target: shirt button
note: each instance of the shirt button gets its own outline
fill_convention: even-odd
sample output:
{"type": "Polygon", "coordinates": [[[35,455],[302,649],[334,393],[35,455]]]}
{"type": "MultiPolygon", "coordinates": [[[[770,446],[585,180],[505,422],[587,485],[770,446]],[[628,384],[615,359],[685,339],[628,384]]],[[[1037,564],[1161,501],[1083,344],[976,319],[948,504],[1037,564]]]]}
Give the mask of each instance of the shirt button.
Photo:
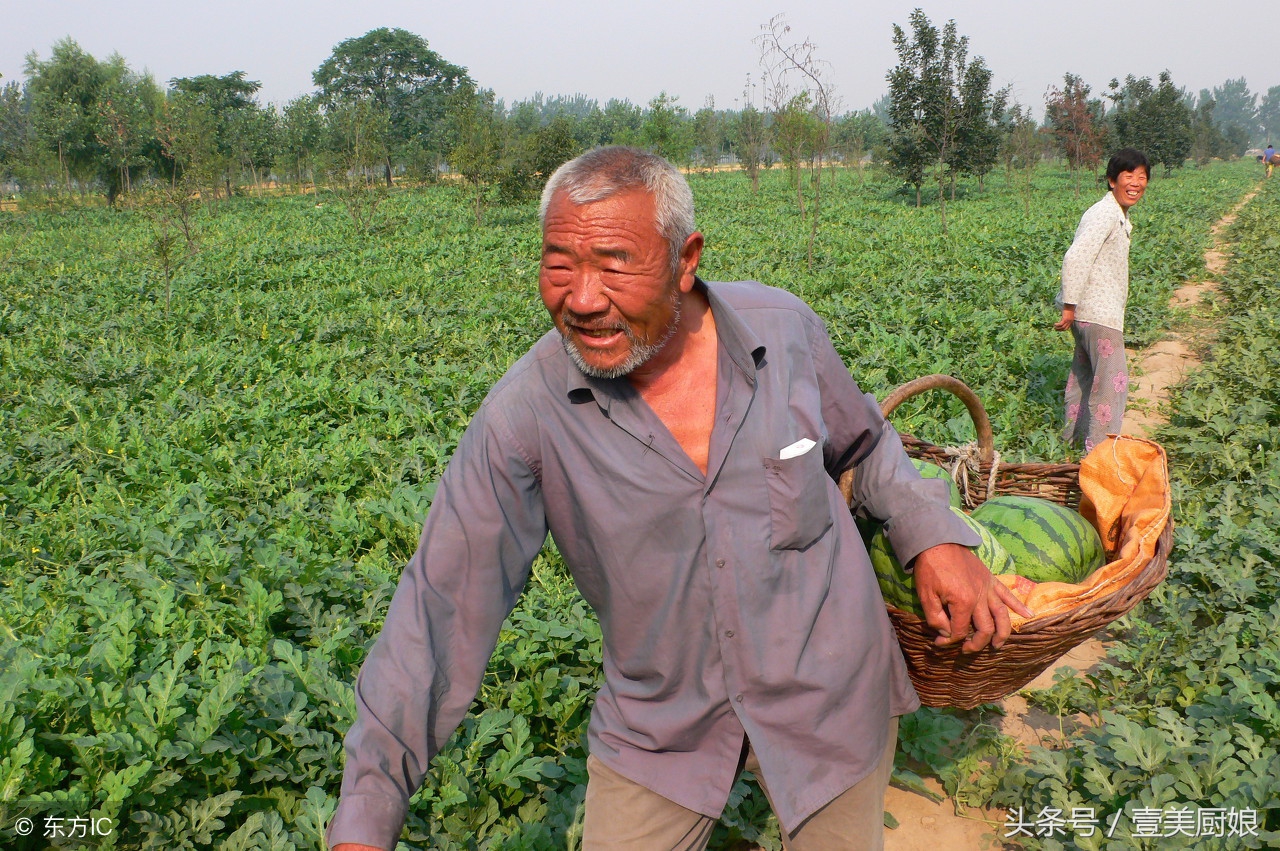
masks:
{"type": "Polygon", "coordinates": [[[723,559],[718,559],[716,562],[716,566],[719,568],[723,568],[725,565],[725,560],[723,559]]]}
{"type": "Polygon", "coordinates": [[[738,694],[734,697],[735,701],[741,703],[743,700],[743,696],[742,694],[738,694]]]}
{"type": "Polygon", "coordinates": [[[733,638],[735,634],[733,630],[729,630],[724,634],[729,638],[733,638]]]}

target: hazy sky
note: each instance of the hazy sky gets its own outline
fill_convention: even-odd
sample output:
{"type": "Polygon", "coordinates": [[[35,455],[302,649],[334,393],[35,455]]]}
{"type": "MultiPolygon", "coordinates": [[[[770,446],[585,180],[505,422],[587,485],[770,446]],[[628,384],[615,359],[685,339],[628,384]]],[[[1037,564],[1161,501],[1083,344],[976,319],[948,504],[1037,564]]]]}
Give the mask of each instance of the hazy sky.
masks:
{"type": "Polygon", "coordinates": [[[1243,76],[1255,94],[1279,84],[1280,31],[1257,14],[1258,3],[1230,7],[1220,3],[1094,0],[1061,2],[953,0],[947,2],[828,0],[790,4],[777,0],[654,0],[643,4],[593,0],[412,2],[408,0],[222,0],[213,3],[148,0],[0,0],[0,73],[5,81],[23,79],[24,58],[32,51],[47,59],[54,42],[68,35],[99,60],[119,51],[135,70],[149,70],[162,85],[169,78],[240,71],[262,84],[261,101],[282,103],[312,90],[311,74],[339,42],[378,27],[400,27],[421,35],[447,60],[467,68],[474,79],[511,105],[540,91],[547,95],[582,93],[601,102],[616,96],[643,105],[662,90],[679,97],[679,104],[696,111],[712,95],[718,108],[741,107],[746,77],[759,78],[759,49],[753,40],[773,14],[784,13],[795,41],[813,40],[844,110],[865,108],[887,91],[886,72],[897,62],[892,43],[892,24],[907,26],[909,12],[919,5],[939,29],[950,18],[970,41],[970,56],[983,55],[998,87],[1010,83],[1016,100],[1042,111],[1045,89],[1072,71],[1101,93],[1112,77],[1151,76],[1170,69],[1176,84],[1194,92],[1243,76]]]}

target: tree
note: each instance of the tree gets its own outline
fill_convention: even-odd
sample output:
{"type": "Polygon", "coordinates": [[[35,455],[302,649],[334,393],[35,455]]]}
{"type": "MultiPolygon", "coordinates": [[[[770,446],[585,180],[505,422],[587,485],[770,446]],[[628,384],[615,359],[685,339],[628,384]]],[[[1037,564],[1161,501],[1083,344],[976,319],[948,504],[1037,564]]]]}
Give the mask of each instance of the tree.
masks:
{"type": "Polygon", "coordinates": [[[1205,97],[1203,92],[1193,115],[1193,140],[1191,155],[1198,165],[1202,166],[1208,163],[1211,158],[1223,155],[1227,145],[1227,141],[1213,118],[1215,103],[1212,97],[1205,97]]]}
{"type": "Polygon", "coordinates": [[[34,135],[30,117],[29,104],[23,94],[22,87],[16,82],[9,82],[0,87],[0,180],[16,176],[21,167],[24,156],[31,146],[34,135]]]}
{"type": "Polygon", "coordinates": [[[1105,137],[1105,127],[1101,100],[1089,98],[1090,88],[1077,76],[1067,72],[1064,76],[1064,88],[1051,87],[1046,96],[1046,120],[1060,151],[1066,159],[1074,180],[1076,198],[1080,192],[1080,171],[1087,168],[1096,173],[1101,160],[1105,137]]]}
{"type": "Polygon", "coordinates": [[[255,95],[261,87],[260,82],[246,79],[245,71],[238,70],[222,76],[210,75],[170,79],[171,94],[189,127],[201,124],[204,132],[212,131],[211,137],[188,137],[188,153],[198,160],[204,176],[213,178],[211,186],[216,195],[219,186],[223,187],[229,197],[241,169],[248,162],[269,162],[269,154],[258,149],[268,143],[259,138],[260,108],[255,95]],[[200,144],[207,146],[207,150],[196,152],[200,144]]]}
{"type": "MultiPolygon", "coordinates": [[[[126,194],[132,189],[131,169],[148,164],[146,150],[155,146],[155,121],[163,96],[150,74],[138,75],[131,71],[122,57],[116,53],[105,64],[105,76],[97,108],[99,121],[95,134],[104,151],[105,164],[115,172],[110,183],[126,194]]],[[[109,194],[109,203],[115,199],[109,194]]]]}
{"type": "Polygon", "coordinates": [[[324,122],[318,98],[312,95],[305,95],[294,99],[285,105],[280,123],[278,152],[286,173],[292,172],[300,185],[304,182],[306,174],[310,174],[314,191],[316,158],[323,149],[324,122]]]}
{"type": "Polygon", "coordinates": [[[791,97],[789,101],[774,111],[772,129],[773,145],[788,172],[797,196],[798,208],[802,215],[806,213],[800,169],[802,163],[809,158],[812,152],[819,149],[824,134],[818,118],[813,114],[809,93],[801,92],[791,97]]]}
{"type": "MultiPolygon", "coordinates": [[[[761,51],[760,61],[767,99],[774,115],[774,141],[794,160],[797,152],[809,160],[813,196],[807,254],[808,265],[812,269],[815,244],[821,218],[821,167],[830,146],[833,117],[837,104],[833,88],[824,75],[829,64],[817,57],[817,45],[809,38],[799,42],[790,41],[791,28],[782,14],[777,14],[761,27],[762,33],[755,39],[761,51]],[[793,95],[792,79],[797,80],[798,93],[793,95]]],[[[803,192],[797,168],[793,168],[793,179],[796,183],[798,204],[802,217],[805,213],[803,192]]]]}
{"type": "Polygon", "coordinates": [[[783,15],[777,14],[761,27],[763,33],[755,39],[761,50],[762,77],[768,102],[775,113],[794,106],[799,95],[805,96],[810,114],[820,125],[811,123],[809,145],[812,151],[812,160],[815,209],[820,205],[820,172],[823,158],[828,150],[837,102],[833,86],[823,77],[829,64],[817,57],[817,45],[809,39],[799,42],[790,41],[791,28],[783,15]],[[799,82],[795,87],[790,83],[793,79],[799,82]]]}
{"type": "Polygon", "coordinates": [[[764,115],[752,105],[748,104],[738,115],[733,123],[730,135],[731,148],[751,181],[753,191],[758,193],[760,168],[765,163],[770,139],[764,115]]]}
{"type": "Polygon", "coordinates": [[[1262,96],[1259,106],[1257,115],[1264,137],[1262,141],[1270,143],[1280,138],[1280,86],[1273,86],[1262,96]]]}
{"type": "Polygon", "coordinates": [[[66,186],[74,179],[82,189],[100,185],[112,205],[129,182],[128,169],[141,163],[140,154],[150,138],[150,127],[159,96],[152,78],[132,72],[123,58],[115,54],[104,64],[82,50],[75,41],[67,38],[55,44],[50,59],[42,62],[34,52],[26,60],[31,121],[40,144],[56,153],[66,186]]]}
{"type": "Polygon", "coordinates": [[[720,155],[725,143],[725,134],[722,116],[716,111],[713,97],[708,96],[703,107],[694,114],[692,129],[696,152],[702,165],[709,171],[713,171],[719,162],[720,155]]]}
{"type": "Polygon", "coordinates": [[[575,132],[578,122],[568,112],[558,112],[543,126],[535,126],[526,132],[509,117],[503,138],[503,149],[497,178],[500,196],[505,200],[519,202],[538,195],[551,175],[560,165],[581,153],[583,148],[575,132]]]}
{"type": "Polygon", "coordinates": [[[1167,173],[1183,165],[1190,154],[1193,142],[1192,111],[1182,91],[1174,86],[1170,73],[1166,70],[1158,76],[1158,85],[1153,85],[1150,78],[1127,77],[1123,88],[1115,78],[1111,82],[1108,97],[1114,104],[1110,119],[1116,147],[1133,147],[1142,150],[1153,164],[1163,164],[1167,173]]]}
{"type": "Polygon", "coordinates": [[[156,131],[164,156],[171,164],[171,188],[181,187],[186,194],[216,195],[224,169],[224,159],[220,156],[217,136],[218,122],[212,108],[195,97],[174,91],[163,103],[157,123],[156,131]]]}
{"type": "Polygon", "coordinates": [[[603,110],[595,109],[584,119],[580,139],[584,147],[592,147],[600,145],[640,145],[641,127],[645,119],[644,110],[627,100],[609,99],[603,110]]]}
{"type": "Polygon", "coordinates": [[[875,151],[886,143],[889,137],[889,129],[875,114],[872,110],[868,109],[846,115],[836,123],[834,130],[833,147],[841,156],[846,166],[852,164],[857,168],[860,180],[862,180],[864,163],[870,158],[874,162],[875,151]]]}
{"type": "Polygon", "coordinates": [[[534,135],[533,144],[530,160],[533,172],[538,177],[533,187],[539,191],[558,167],[583,152],[583,147],[579,142],[575,133],[575,119],[568,113],[558,113],[534,135]]]}
{"type": "Polygon", "coordinates": [[[380,187],[374,175],[387,156],[388,114],[371,100],[353,100],[336,105],[325,113],[325,142],[328,182],[337,192],[356,230],[366,232],[372,227],[378,207],[385,196],[386,186],[380,187]]]}
{"type": "Polygon", "coordinates": [[[642,124],[639,129],[639,140],[641,145],[675,164],[687,164],[691,157],[694,143],[687,109],[678,104],[678,96],[670,96],[664,91],[650,101],[642,124]]]}
{"type": "Polygon", "coordinates": [[[504,128],[496,107],[492,90],[477,91],[467,83],[459,88],[453,94],[447,115],[452,142],[449,152],[450,163],[463,179],[475,189],[476,224],[481,224],[484,198],[489,186],[498,182],[502,175],[504,148],[504,128]]]}
{"type": "Polygon", "coordinates": [[[428,47],[426,39],[400,28],[380,28],[340,43],[312,75],[326,108],[367,101],[387,116],[385,179],[388,186],[392,185],[392,150],[416,147],[441,150],[443,121],[452,95],[463,85],[474,85],[464,68],[448,62],[428,47]]]}
{"type": "Polygon", "coordinates": [[[998,162],[1002,135],[1000,121],[1004,114],[1009,92],[1008,86],[993,93],[990,88],[992,74],[980,57],[969,64],[961,81],[959,123],[955,153],[951,161],[952,193],[954,200],[954,177],[957,172],[970,174],[978,178],[980,189],[984,184],[984,177],[998,162]]]}
{"type": "Polygon", "coordinates": [[[1250,93],[1246,80],[1242,77],[1226,80],[1221,86],[1213,87],[1212,98],[1215,104],[1212,117],[1214,122],[1224,133],[1233,126],[1240,128],[1249,141],[1256,141],[1261,129],[1258,122],[1257,94],[1250,93]]]}
{"type": "MultiPolygon", "coordinates": [[[[930,169],[938,184],[939,207],[943,232],[946,228],[944,187],[960,141],[964,119],[964,82],[969,74],[968,37],[958,36],[954,20],[949,21],[940,33],[929,21],[921,9],[915,9],[910,16],[912,32],[910,36],[898,25],[894,24],[894,42],[899,64],[888,73],[891,103],[890,111],[894,137],[891,147],[891,168],[905,180],[915,186],[918,207],[922,182],[930,169]]],[[[973,63],[984,68],[983,60],[979,57],[973,63]]]]}
{"type": "Polygon", "coordinates": [[[1015,170],[1021,177],[1021,187],[1023,192],[1025,213],[1030,216],[1030,203],[1033,187],[1033,180],[1035,169],[1039,162],[1042,146],[1040,131],[1030,109],[1016,103],[1007,111],[1004,122],[1008,130],[1002,150],[1006,172],[1006,180],[1011,186],[1015,170]]]}

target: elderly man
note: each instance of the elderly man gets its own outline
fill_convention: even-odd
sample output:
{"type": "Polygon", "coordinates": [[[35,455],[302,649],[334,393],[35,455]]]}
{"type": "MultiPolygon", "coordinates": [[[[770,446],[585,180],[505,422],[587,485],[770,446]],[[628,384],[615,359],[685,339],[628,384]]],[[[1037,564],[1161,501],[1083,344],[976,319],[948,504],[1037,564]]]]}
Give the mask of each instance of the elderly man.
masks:
{"type": "Polygon", "coordinates": [[[881,847],[883,795],[891,773],[898,717],[918,707],[858,530],[834,480],[854,464],[858,510],[883,520],[897,554],[912,566],[928,619],[945,641],[976,650],[1009,635],[1008,605],[1026,611],[967,549],[979,541],[949,510],[943,483],[920,479],[872,398],[859,392],[814,313],[793,295],[754,283],[706,283],[696,276],[704,238],[694,229],[692,196],[681,174],[656,155],[617,147],[596,149],[559,168],[543,193],[540,293],[555,326],[494,386],[464,435],[437,490],[416,554],[405,570],[383,630],[357,678],[357,720],[346,739],[347,765],[328,840],[337,850],[395,847],[408,804],[431,759],[459,724],[477,691],[504,618],[514,605],[549,530],[582,594],[600,616],[604,677],[589,727],[589,772],[583,842],[586,849],[695,849],[704,847],[739,772],[748,767],[760,777],[791,849],[881,847]]]}

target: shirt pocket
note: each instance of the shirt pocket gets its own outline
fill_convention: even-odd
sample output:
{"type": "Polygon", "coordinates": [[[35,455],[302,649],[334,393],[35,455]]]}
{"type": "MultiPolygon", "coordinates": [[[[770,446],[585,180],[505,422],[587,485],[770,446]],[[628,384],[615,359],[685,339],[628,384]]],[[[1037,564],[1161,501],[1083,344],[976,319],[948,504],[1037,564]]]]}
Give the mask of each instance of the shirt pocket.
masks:
{"type": "Polygon", "coordinates": [[[823,462],[822,447],[819,443],[800,456],[784,459],[768,458],[763,461],[770,509],[771,545],[773,550],[807,548],[824,535],[833,524],[827,488],[828,477],[823,462]]]}

